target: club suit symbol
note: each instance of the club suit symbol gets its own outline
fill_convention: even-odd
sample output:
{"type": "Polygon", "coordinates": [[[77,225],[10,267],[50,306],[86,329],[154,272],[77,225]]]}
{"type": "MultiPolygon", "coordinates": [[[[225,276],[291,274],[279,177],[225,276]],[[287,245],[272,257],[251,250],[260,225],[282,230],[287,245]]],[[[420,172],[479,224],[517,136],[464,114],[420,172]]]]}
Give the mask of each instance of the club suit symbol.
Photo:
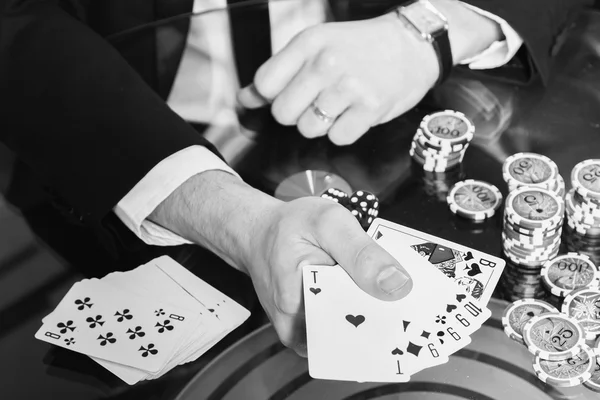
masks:
{"type": "Polygon", "coordinates": [[[85,307],[90,308],[93,306],[93,303],[90,303],[91,300],[90,297],[86,297],[82,300],[80,299],[76,299],[74,303],[78,306],[77,309],[79,310],[83,310],[85,307]]]}

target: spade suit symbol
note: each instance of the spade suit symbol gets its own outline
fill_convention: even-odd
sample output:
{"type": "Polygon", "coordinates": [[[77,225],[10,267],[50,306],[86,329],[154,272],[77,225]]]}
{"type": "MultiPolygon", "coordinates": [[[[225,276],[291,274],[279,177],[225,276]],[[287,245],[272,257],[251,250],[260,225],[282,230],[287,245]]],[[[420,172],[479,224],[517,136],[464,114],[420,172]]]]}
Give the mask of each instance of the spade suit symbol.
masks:
{"type": "Polygon", "coordinates": [[[482,272],[478,264],[476,263],[474,263],[469,267],[468,276],[473,277],[481,273],[483,273],[482,272]]]}

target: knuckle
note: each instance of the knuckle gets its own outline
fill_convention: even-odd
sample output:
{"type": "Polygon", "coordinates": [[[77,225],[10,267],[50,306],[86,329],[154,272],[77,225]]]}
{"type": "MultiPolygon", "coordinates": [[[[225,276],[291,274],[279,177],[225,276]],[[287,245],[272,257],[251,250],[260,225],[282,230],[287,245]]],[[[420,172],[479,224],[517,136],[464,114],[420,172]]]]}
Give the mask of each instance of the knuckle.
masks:
{"type": "Polygon", "coordinates": [[[318,45],[322,42],[321,37],[321,33],[319,27],[312,27],[303,31],[297,35],[297,40],[302,43],[305,47],[313,48],[318,45]]]}
{"type": "Polygon", "coordinates": [[[363,106],[364,106],[367,111],[372,112],[378,112],[382,107],[382,101],[377,96],[367,95],[362,97],[363,106]]]}
{"type": "Polygon", "coordinates": [[[254,88],[257,93],[261,96],[266,99],[271,99],[274,93],[271,93],[267,83],[268,81],[264,72],[266,70],[262,67],[255,73],[254,84],[254,88]]]}
{"type": "Polygon", "coordinates": [[[309,117],[302,116],[298,121],[297,127],[300,132],[304,137],[309,138],[314,138],[320,136],[324,133],[324,130],[318,128],[315,124],[311,122],[309,117]]]}
{"type": "Polygon", "coordinates": [[[357,272],[367,279],[375,279],[375,273],[377,270],[373,268],[368,268],[368,266],[374,265],[378,260],[376,253],[373,248],[374,244],[370,243],[363,246],[356,252],[355,257],[355,261],[354,265],[363,267],[357,272]]]}
{"type": "Polygon", "coordinates": [[[295,122],[292,117],[290,111],[289,113],[289,108],[285,102],[278,97],[272,104],[271,109],[272,114],[275,119],[279,124],[289,126],[294,124],[295,122]]]}
{"type": "Polygon", "coordinates": [[[338,70],[339,61],[339,57],[330,49],[326,49],[318,54],[313,64],[313,67],[317,73],[322,74],[328,74],[334,71],[338,70]]]}
{"type": "Polygon", "coordinates": [[[344,146],[352,144],[355,141],[354,136],[349,135],[347,130],[343,129],[339,129],[339,126],[337,129],[333,128],[329,131],[329,138],[332,143],[338,146],[344,146]]]}
{"type": "Polygon", "coordinates": [[[294,316],[298,314],[300,310],[301,302],[301,297],[295,291],[287,290],[279,290],[274,299],[274,304],[277,310],[282,314],[286,316],[294,316]]]}
{"type": "Polygon", "coordinates": [[[323,199],[324,200],[321,204],[319,212],[313,213],[313,223],[315,227],[318,232],[326,232],[330,228],[337,225],[346,218],[348,218],[348,213],[346,209],[338,204],[327,200],[323,199]]]}
{"type": "Polygon", "coordinates": [[[361,90],[361,85],[359,80],[355,77],[346,75],[339,81],[338,85],[338,89],[341,93],[354,94],[359,94],[361,90]]]}

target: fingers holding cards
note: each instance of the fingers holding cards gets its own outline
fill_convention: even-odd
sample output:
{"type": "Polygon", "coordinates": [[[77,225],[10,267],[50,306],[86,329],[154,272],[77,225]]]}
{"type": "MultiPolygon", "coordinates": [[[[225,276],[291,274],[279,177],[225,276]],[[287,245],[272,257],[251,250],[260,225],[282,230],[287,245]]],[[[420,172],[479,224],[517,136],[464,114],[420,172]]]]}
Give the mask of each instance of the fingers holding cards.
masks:
{"type": "Polygon", "coordinates": [[[406,234],[394,235],[393,230],[380,227],[369,232],[374,239],[405,268],[412,281],[412,289],[406,297],[396,301],[381,301],[365,293],[340,266],[305,266],[303,273],[309,367],[310,374],[313,378],[377,382],[407,382],[417,371],[448,362],[448,357],[471,342],[471,336],[492,315],[485,305],[495,286],[496,274],[501,273],[504,264],[494,258],[473,250],[460,249],[437,243],[431,237],[412,239],[406,234]],[[454,277],[471,278],[487,273],[483,292],[474,290],[466,284],[461,284],[440,269],[440,264],[454,267],[454,277]],[[487,269],[497,268],[491,273],[487,269]]]}

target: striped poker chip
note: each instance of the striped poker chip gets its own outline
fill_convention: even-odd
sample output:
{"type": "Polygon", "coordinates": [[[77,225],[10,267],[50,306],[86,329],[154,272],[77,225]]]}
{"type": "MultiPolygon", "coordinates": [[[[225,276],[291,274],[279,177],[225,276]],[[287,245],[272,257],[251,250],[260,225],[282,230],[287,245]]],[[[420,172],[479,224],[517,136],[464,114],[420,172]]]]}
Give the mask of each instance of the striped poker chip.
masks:
{"type": "Polygon", "coordinates": [[[600,337],[600,288],[596,287],[587,287],[575,290],[566,296],[561,307],[561,311],[578,321],[585,333],[586,340],[590,341],[600,337]]]}
{"type": "Polygon", "coordinates": [[[558,256],[546,262],[543,267],[541,272],[542,282],[554,296],[564,297],[575,290],[589,286],[596,287],[600,281],[600,272],[588,256],[577,253],[566,253],[568,254],[558,256]]]}
{"type": "Polygon", "coordinates": [[[562,223],[565,208],[564,201],[553,193],[545,189],[524,187],[509,193],[507,197],[505,208],[505,218],[510,222],[531,230],[542,229],[554,229],[562,223]]]}
{"type": "Polygon", "coordinates": [[[584,386],[589,389],[596,392],[600,392],[600,338],[599,338],[593,351],[595,359],[595,366],[592,371],[592,374],[589,380],[582,382],[584,386]]]}
{"type": "Polygon", "coordinates": [[[503,197],[500,191],[493,185],[483,181],[469,179],[457,183],[453,186],[447,198],[447,202],[452,212],[467,218],[475,220],[481,220],[492,217],[499,208],[502,202],[503,197]]]}
{"type": "Polygon", "coordinates": [[[585,336],[583,330],[576,320],[568,316],[561,313],[545,313],[531,318],[522,328],[522,333],[524,341],[530,352],[534,355],[546,360],[562,360],[577,355],[585,344],[585,336]]]}
{"type": "Polygon", "coordinates": [[[469,143],[449,145],[450,146],[443,146],[437,145],[431,142],[423,133],[421,129],[417,129],[417,130],[413,139],[413,143],[417,144],[423,148],[436,152],[436,153],[449,155],[456,154],[466,151],[469,145],[469,143]]]}
{"type": "Polygon", "coordinates": [[[463,145],[469,143],[474,136],[475,128],[472,122],[461,112],[449,110],[437,112],[425,116],[421,122],[420,129],[424,136],[434,145],[442,147],[451,147],[457,145],[463,145]]]}
{"type": "Polygon", "coordinates": [[[580,385],[585,382],[590,380],[596,364],[596,356],[594,351],[584,344],[574,356],[556,360],[548,360],[536,355],[533,364],[533,368],[537,376],[542,382],[559,387],[572,387],[580,385]]]}
{"type": "Polygon", "coordinates": [[[572,169],[571,178],[572,187],[583,197],[588,197],[600,200],[600,159],[588,159],[579,163],[572,169]]]}
{"type": "Polygon", "coordinates": [[[517,153],[507,158],[503,164],[503,177],[509,186],[516,187],[523,186],[536,187],[551,190],[555,185],[559,172],[556,163],[546,156],[534,153],[523,152],[517,153]]]}
{"type": "Polygon", "coordinates": [[[512,303],[506,308],[502,317],[502,323],[507,336],[518,343],[525,344],[522,334],[522,327],[533,317],[545,313],[557,313],[558,311],[555,307],[545,301],[534,299],[522,299],[512,303]]]}
{"type": "Polygon", "coordinates": [[[528,259],[515,255],[509,251],[503,248],[503,253],[505,257],[512,262],[521,266],[532,267],[538,267],[544,264],[547,260],[552,258],[552,256],[544,257],[540,259],[528,259]]]}
{"type": "Polygon", "coordinates": [[[532,238],[530,237],[520,236],[508,231],[502,231],[502,239],[512,244],[522,247],[526,249],[546,249],[550,246],[553,246],[557,244],[560,244],[561,238],[560,236],[552,236],[547,239],[537,238],[539,239],[532,238]]]}

